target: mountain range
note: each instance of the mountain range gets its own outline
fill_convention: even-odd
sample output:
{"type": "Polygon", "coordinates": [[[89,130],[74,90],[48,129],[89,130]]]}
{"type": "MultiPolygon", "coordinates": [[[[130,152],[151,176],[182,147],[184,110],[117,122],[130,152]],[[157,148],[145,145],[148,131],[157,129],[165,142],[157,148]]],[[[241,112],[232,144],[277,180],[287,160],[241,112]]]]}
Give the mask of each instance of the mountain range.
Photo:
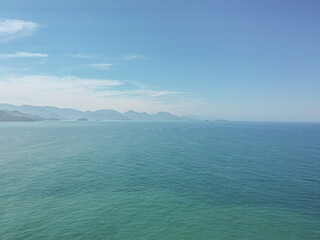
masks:
{"type": "Polygon", "coordinates": [[[45,120],[45,119],[39,116],[31,115],[20,112],[16,110],[12,111],[6,110],[0,110],[0,122],[13,122],[11,121],[18,122],[23,122],[40,121],[45,120]]]}
{"type": "Polygon", "coordinates": [[[119,112],[111,109],[106,109],[94,111],[80,111],[75,109],[69,108],[60,108],[49,106],[37,106],[25,105],[17,106],[9,104],[0,104],[0,121],[30,121],[53,120],[69,120],[88,119],[89,121],[106,120],[124,120],[147,121],[194,121],[198,119],[190,117],[181,117],[168,112],[159,112],[155,114],[149,114],[145,112],[141,113],[130,110],[124,113],[119,112]]]}

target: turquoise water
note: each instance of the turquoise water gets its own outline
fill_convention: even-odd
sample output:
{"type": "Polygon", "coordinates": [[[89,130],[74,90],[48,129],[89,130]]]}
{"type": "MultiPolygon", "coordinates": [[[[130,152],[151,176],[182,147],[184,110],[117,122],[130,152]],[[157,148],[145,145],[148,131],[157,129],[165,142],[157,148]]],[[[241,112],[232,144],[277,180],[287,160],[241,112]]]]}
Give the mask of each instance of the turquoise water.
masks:
{"type": "Polygon", "coordinates": [[[0,123],[0,239],[167,239],[247,239],[291,239],[320,239],[320,123],[265,123],[207,122],[195,123],[99,122],[38,122],[34,123],[0,123]]]}

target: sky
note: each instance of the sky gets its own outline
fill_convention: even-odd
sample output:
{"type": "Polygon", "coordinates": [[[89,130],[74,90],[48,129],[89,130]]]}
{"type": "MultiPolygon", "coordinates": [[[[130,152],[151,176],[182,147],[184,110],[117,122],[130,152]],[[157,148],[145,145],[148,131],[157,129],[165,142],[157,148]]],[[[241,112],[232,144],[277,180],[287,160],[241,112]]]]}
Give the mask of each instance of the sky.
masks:
{"type": "Polygon", "coordinates": [[[244,1],[232,0],[219,1],[209,0],[137,0],[133,1],[117,0],[53,0],[1,0],[0,15],[0,102],[18,105],[25,104],[43,106],[69,107],[81,110],[113,109],[122,112],[132,109],[136,111],[154,113],[160,111],[167,111],[180,115],[194,114],[207,117],[235,120],[264,121],[320,121],[320,4],[318,0],[299,1],[293,0],[244,1]]]}

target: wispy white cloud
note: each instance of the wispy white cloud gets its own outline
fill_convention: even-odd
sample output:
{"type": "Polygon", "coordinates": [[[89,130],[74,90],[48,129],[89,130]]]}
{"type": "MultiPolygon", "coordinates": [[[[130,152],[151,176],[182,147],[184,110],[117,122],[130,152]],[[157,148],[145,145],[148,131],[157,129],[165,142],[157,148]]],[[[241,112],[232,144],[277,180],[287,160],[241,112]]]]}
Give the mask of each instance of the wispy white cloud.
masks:
{"type": "Polygon", "coordinates": [[[130,60],[143,59],[147,59],[149,58],[143,55],[129,54],[126,55],[125,54],[122,58],[122,60],[130,60]]]}
{"type": "Polygon", "coordinates": [[[110,70],[110,68],[115,64],[105,63],[99,63],[95,64],[90,64],[89,66],[103,70],[110,70]]]}
{"type": "Polygon", "coordinates": [[[75,53],[77,54],[66,54],[66,56],[77,58],[90,59],[94,58],[94,56],[92,55],[85,54],[79,53],[75,53]]]}
{"type": "Polygon", "coordinates": [[[61,77],[57,76],[37,75],[27,75],[23,76],[8,76],[0,78],[0,102],[5,102],[13,104],[49,105],[61,107],[70,107],[85,110],[94,110],[106,108],[111,108],[123,112],[130,109],[134,109],[141,112],[146,111],[150,113],[161,111],[170,111],[178,114],[181,109],[193,107],[197,102],[187,96],[182,92],[148,89],[142,89],[126,81],[102,79],[96,79],[80,78],[72,76],[67,76],[61,77]]]}
{"type": "Polygon", "coordinates": [[[145,96],[153,98],[164,97],[162,96],[167,96],[171,95],[172,96],[176,96],[185,94],[185,93],[177,91],[170,91],[158,90],[140,89],[135,89],[137,90],[132,90],[124,92],[125,93],[126,93],[129,95],[141,96],[145,96]]]}
{"type": "Polygon", "coordinates": [[[36,23],[31,21],[18,20],[14,19],[0,19],[0,41],[7,41],[13,39],[32,35],[39,27],[40,26],[36,23]]]}
{"type": "Polygon", "coordinates": [[[17,53],[5,54],[0,54],[0,59],[4,59],[17,58],[36,58],[41,57],[39,58],[48,57],[48,54],[42,53],[23,52],[15,52],[17,53]]]}
{"type": "Polygon", "coordinates": [[[145,59],[150,59],[147,56],[135,54],[128,54],[118,57],[110,57],[110,56],[106,58],[104,55],[104,57],[100,55],[101,56],[96,56],[89,54],[80,53],[77,53],[73,54],[65,54],[65,56],[77,58],[89,59],[98,58],[96,57],[102,58],[114,60],[128,60],[145,59]]]}

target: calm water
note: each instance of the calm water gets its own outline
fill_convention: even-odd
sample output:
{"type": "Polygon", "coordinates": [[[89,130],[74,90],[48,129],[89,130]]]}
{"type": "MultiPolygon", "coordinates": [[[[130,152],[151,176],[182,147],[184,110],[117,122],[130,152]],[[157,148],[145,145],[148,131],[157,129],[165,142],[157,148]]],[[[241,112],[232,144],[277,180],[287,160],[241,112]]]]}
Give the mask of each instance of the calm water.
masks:
{"type": "Polygon", "coordinates": [[[40,122],[36,123],[0,123],[0,239],[165,239],[216,239],[220,240],[237,239],[255,240],[260,239],[315,239],[320,240],[320,124],[292,123],[238,123],[232,122],[172,123],[112,122],[40,122]]]}

